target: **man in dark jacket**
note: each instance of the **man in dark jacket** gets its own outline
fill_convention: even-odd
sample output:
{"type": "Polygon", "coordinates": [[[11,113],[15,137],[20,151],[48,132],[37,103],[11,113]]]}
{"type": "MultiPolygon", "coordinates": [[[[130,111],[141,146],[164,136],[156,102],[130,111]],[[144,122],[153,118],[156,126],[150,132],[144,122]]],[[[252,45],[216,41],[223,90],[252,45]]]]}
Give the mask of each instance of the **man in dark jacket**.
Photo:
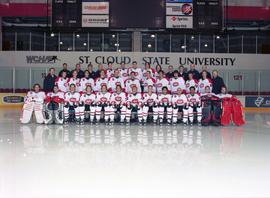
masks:
{"type": "Polygon", "coordinates": [[[225,86],[223,79],[218,75],[218,71],[216,70],[215,69],[212,73],[213,77],[212,82],[213,86],[212,88],[212,92],[216,94],[220,94],[221,93],[221,89],[224,85],[225,86]]]}
{"type": "Polygon", "coordinates": [[[63,63],[63,69],[59,72],[58,76],[61,77],[62,76],[62,72],[65,71],[67,73],[67,77],[70,78],[71,77],[71,73],[67,68],[67,66],[68,68],[67,63],[63,63]]]}
{"type": "Polygon", "coordinates": [[[197,80],[201,79],[200,78],[200,74],[195,68],[195,64],[191,64],[190,67],[190,69],[187,73],[188,76],[190,72],[191,73],[193,74],[193,78],[197,80]]]}
{"type": "Polygon", "coordinates": [[[90,65],[89,63],[86,70],[89,72],[89,77],[93,79],[95,79],[96,78],[95,73],[93,70],[93,66],[90,62],[90,65]]]}
{"type": "Polygon", "coordinates": [[[182,77],[185,81],[188,79],[187,72],[186,74],[185,69],[183,65],[180,65],[179,68],[179,77],[182,77]]]}
{"type": "Polygon", "coordinates": [[[78,75],[76,76],[79,78],[83,78],[84,77],[84,73],[81,69],[81,65],[80,64],[76,64],[75,69],[71,71],[71,75],[73,72],[74,71],[76,70],[78,75]]]}
{"type": "Polygon", "coordinates": [[[168,72],[166,74],[166,78],[170,79],[171,78],[173,77],[174,73],[173,67],[174,66],[170,65],[168,67],[168,72]]]}
{"type": "Polygon", "coordinates": [[[53,91],[53,86],[54,88],[56,78],[57,78],[55,74],[55,68],[50,68],[49,71],[48,75],[45,78],[43,82],[43,88],[46,93],[49,92],[53,91]]]}

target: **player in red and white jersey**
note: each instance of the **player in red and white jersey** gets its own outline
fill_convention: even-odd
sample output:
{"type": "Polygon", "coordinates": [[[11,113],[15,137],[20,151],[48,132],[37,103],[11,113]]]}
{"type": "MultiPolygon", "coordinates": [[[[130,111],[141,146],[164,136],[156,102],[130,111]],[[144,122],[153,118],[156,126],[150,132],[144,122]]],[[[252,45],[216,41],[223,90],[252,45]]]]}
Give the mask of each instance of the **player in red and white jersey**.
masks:
{"type": "Polygon", "coordinates": [[[77,123],[80,122],[80,114],[79,107],[78,107],[80,99],[80,95],[79,92],[76,92],[76,86],[74,84],[70,84],[69,89],[70,91],[66,93],[65,92],[64,101],[65,104],[64,109],[64,121],[66,124],[69,120],[70,110],[73,110],[74,108],[75,114],[75,119],[77,123]]]}
{"type": "Polygon", "coordinates": [[[95,87],[94,91],[99,92],[101,91],[101,87],[104,85],[106,85],[107,88],[108,86],[108,81],[109,83],[107,76],[106,78],[105,72],[106,71],[102,70],[100,72],[100,77],[95,80],[95,87]]]}
{"type": "Polygon", "coordinates": [[[96,104],[95,106],[96,98],[96,94],[94,93],[92,88],[91,85],[87,85],[84,93],[81,94],[80,99],[80,104],[79,104],[81,123],[83,123],[88,120],[92,123],[93,123],[96,109],[96,104]]]}
{"type": "Polygon", "coordinates": [[[178,120],[178,115],[180,112],[182,120],[184,124],[187,124],[188,122],[188,111],[189,107],[188,104],[188,100],[186,96],[181,88],[178,88],[177,91],[177,93],[172,96],[173,115],[173,124],[176,124],[178,120]]]}
{"type": "Polygon", "coordinates": [[[67,73],[68,72],[64,71],[61,73],[61,77],[57,77],[56,82],[55,80],[55,84],[59,89],[60,91],[64,93],[68,91],[69,88],[68,85],[67,81],[68,83],[67,73]]]}
{"type": "Polygon", "coordinates": [[[162,86],[162,93],[158,95],[158,112],[159,122],[160,124],[163,123],[164,115],[166,111],[167,113],[167,117],[166,115],[168,125],[169,124],[171,123],[172,115],[172,96],[168,93],[168,89],[165,85],[163,88],[162,86]]]}
{"type": "Polygon", "coordinates": [[[143,92],[146,93],[148,92],[148,86],[152,86],[153,87],[153,91],[156,92],[155,86],[156,80],[153,78],[152,77],[150,72],[148,72],[150,71],[146,72],[146,76],[142,83],[143,83],[143,92]]]}
{"type": "Polygon", "coordinates": [[[132,91],[131,93],[127,95],[127,101],[126,118],[126,122],[129,123],[130,123],[131,115],[132,112],[136,112],[138,113],[138,117],[139,123],[142,123],[142,94],[139,92],[137,92],[137,87],[135,86],[132,87],[132,91]]]}
{"type": "Polygon", "coordinates": [[[84,92],[85,91],[87,86],[91,86],[92,90],[94,88],[95,84],[94,80],[91,78],[90,79],[90,74],[88,70],[87,69],[84,73],[84,76],[86,77],[81,78],[80,83],[79,91],[82,92],[84,92]]]}
{"type": "Polygon", "coordinates": [[[223,98],[231,98],[234,96],[232,95],[227,93],[227,89],[224,85],[221,89],[221,93],[217,95],[218,97],[222,99],[223,98]]]}
{"type": "MultiPolygon", "coordinates": [[[[111,107],[110,100],[111,95],[107,90],[107,85],[102,85],[101,88],[101,92],[98,92],[96,95],[96,116],[97,124],[100,120],[101,111],[104,111],[104,118],[106,123],[110,122],[109,121],[110,116],[113,112],[113,108],[111,107]]],[[[112,120],[111,121],[112,123],[112,120]]]]}
{"type": "Polygon", "coordinates": [[[172,94],[176,94],[178,89],[180,88],[183,91],[185,91],[186,86],[185,83],[185,79],[184,81],[183,77],[179,77],[179,74],[177,70],[176,69],[173,73],[173,78],[170,78],[170,89],[172,94]]]}
{"type": "Polygon", "coordinates": [[[133,60],[132,65],[128,70],[129,77],[130,75],[131,77],[131,73],[134,72],[135,77],[141,81],[143,76],[142,71],[142,69],[140,68],[138,68],[137,63],[138,62],[134,61],[133,60]]]}
{"type": "Polygon", "coordinates": [[[193,125],[194,121],[194,112],[197,112],[197,120],[199,124],[201,123],[202,115],[201,100],[199,94],[196,93],[195,88],[193,85],[191,88],[190,86],[190,92],[191,93],[187,94],[187,98],[189,103],[189,120],[191,125],[193,125]]]}
{"type": "Polygon", "coordinates": [[[116,92],[111,94],[110,102],[112,106],[114,113],[112,113],[110,119],[110,120],[114,120],[115,118],[114,114],[115,115],[116,115],[115,113],[120,113],[120,122],[123,123],[124,123],[125,118],[126,114],[126,97],[127,97],[125,93],[121,91],[123,90],[122,89],[121,85],[116,85],[116,92]]]}
{"type": "Polygon", "coordinates": [[[72,73],[72,77],[68,79],[67,84],[67,85],[69,88],[71,84],[74,84],[76,88],[77,93],[78,92],[80,88],[80,78],[77,77],[77,73],[78,74],[76,70],[75,69],[72,73]]]}
{"type": "Polygon", "coordinates": [[[108,68],[106,70],[106,77],[109,78],[113,77],[114,75],[113,65],[112,62],[109,62],[108,64],[108,68]]]}
{"type": "Polygon", "coordinates": [[[193,78],[193,74],[191,73],[188,74],[188,79],[185,84],[186,84],[186,93],[189,93],[190,92],[190,88],[193,87],[195,88],[195,92],[197,92],[198,82],[197,80],[193,78]]]}
{"type": "Polygon", "coordinates": [[[153,112],[153,122],[156,123],[158,118],[158,105],[157,107],[158,102],[158,98],[156,93],[154,93],[153,86],[154,85],[148,85],[147,91],[148,92],[143,94],[143,122],[146,122],[149,114],[149,112],[153,112]]]}
{"type": "Polygon", "coordinates": [[[143,75],[142,80],[144,81],[147,77],[148,74],[146,73],[150,73],[151,78],[152,77],[156,76],[156,72],[154,68],[151,68],[151,67],[150,63],[146,62],[145,65],[145,67],[142,71],[143,75]]]}
{"type": "Polygon", "coordinates": [[[199,80],[198,85],[198,92],[201,93],[205,93],[205,89],[206,87],[210,87],[210,93],[212,89],[212,82],[211,80],[207,78],[207,73],[208,72],[204,71],[202,73],[202,78],[199,80]]]}
{"type": "Polygon", "coordinates": [[[167,87],[167,90],[170,91],[170,87],[169,80],[166,78],[165,77],[164,71],[159,71],[159,76],[156,81],[156,91],[159,95],[160,94],[162,93],[162,89],[163,87],[167,87]]]}
{"type": "Polygon", "coordinates": [[[25,124],[30,122],[32,115],[33,111],[35,113],[36,121],[37,123],[42,124],[44,121],[43,112],[43,106],[44,100],[46,97],[45,93],[42,91],[40,91],[40,86],[39,84],[35,84],[33,87],[33,91],[30,91],[28,92],[26,98],[25,96],[25,101],[23,106],[22,115],[20,119],[21,123],[25,124]]]}
{"type": "Polygon", "coordinates": [[[135,72],[131,72],[130,77],[130,78],[125,81],[125,87],[126,93],[131,93],[132,91],[132,87],[135,86],[137,87],[138,92],[141,92],[141,87],[140,80],[135,77],[135,72]]]}
{"type": "Polygon", "coordinates": [[[123,78],[120,77],[119,69],[115,69],[117,70],[114,70],[114,74],[112,78],[111,76],[109,79],[108,88],[109,86],[109,91],[111,92],[115,92],[116,90],[116,86],[119,85],[124,88],[124,82],[123,78]]]}
{"type": "Polygon", "coordinates": [[[129,78],[128,69],[126,67],[124,62],[123,61],[120,65],[120,70],[119,68],[120,76],[124,81],[129,78]]]}

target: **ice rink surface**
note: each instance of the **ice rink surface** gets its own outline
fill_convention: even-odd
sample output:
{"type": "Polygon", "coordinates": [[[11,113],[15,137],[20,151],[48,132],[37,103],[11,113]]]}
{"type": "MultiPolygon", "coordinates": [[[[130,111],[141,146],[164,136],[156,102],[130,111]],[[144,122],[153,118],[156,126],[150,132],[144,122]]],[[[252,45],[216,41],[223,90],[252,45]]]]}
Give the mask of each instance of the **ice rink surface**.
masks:
{"type": "Polygon", "coordinates": [[[0,198],[82,198],[86,197],[101,198],[142,198],[217,197],[270,197],[270,113],[259,113],[249,112],[245,113],[246,125],[242,127],[209,127],[157,126],[149,125],[141,127],[137,125],[125,126],[85,125],[81,126],[73,124],[66,126],[50,126],[31,124],[22,126],[19,122],[20,110],[0,109],[0,198]]]}

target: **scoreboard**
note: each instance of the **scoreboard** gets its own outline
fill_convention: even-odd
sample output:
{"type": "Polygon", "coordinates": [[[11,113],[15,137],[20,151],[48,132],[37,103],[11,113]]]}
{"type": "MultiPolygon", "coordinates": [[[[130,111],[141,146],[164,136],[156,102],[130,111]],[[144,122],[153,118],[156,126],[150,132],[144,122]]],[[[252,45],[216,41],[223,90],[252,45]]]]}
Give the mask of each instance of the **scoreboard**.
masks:
{"type": "Polygon", "coordinates": [[[120,28],[118,29],[134,28],[164,29],[187,30],[210,31],[208,30],[218,31],[222,30],[223,9],[222,0],[135,0],[52,0],[52,28],[120,28]]]}

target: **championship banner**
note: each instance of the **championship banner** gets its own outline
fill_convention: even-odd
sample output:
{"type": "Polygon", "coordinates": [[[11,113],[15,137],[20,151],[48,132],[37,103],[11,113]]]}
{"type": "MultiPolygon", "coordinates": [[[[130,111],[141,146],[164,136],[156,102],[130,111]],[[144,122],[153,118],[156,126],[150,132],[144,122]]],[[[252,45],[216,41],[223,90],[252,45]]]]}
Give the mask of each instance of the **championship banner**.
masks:
{"type": "Polygon", "coordinates": [[[26,93],[0,93],[0,107],[22,107],[22,106],[24,103],[24,98],[26,95],[26,93]]]}

